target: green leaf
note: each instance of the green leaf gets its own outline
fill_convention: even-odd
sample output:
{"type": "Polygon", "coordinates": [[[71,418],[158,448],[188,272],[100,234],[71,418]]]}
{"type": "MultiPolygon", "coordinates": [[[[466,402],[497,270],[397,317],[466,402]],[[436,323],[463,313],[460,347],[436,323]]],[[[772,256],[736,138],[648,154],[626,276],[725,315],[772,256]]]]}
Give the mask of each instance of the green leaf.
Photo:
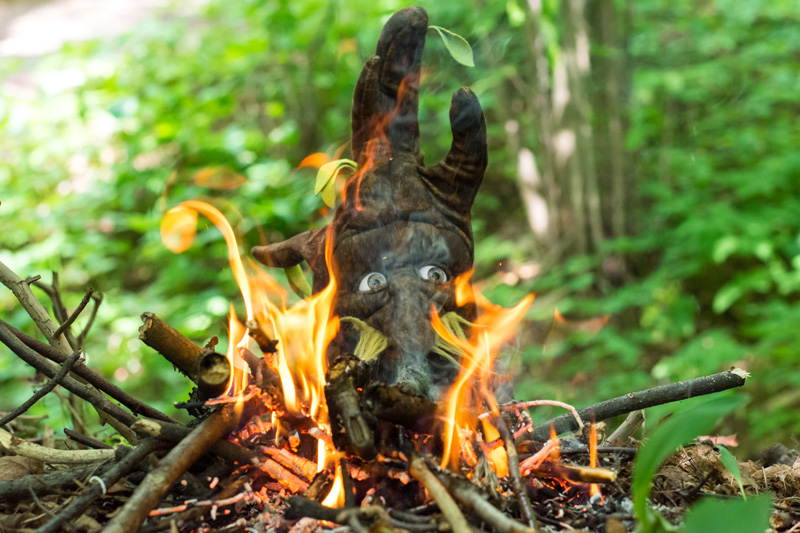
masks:
{"type": "Polygon", "coordinates": [[[677,447],[690,441],[699,435],[708,433],[720,418],[734,410],[747,400],[745,396],[732,396],[713,399],[685,412],[674,415],[657,428],[641,448],[634,469],[632,485],[632,492],[635,513],[646,533],[652,531],[652,521],[648,519],[647,504],[651,489],[652,481],[661,464],[677,447]]]}
{"type": "Polygon", "coordinates": [[[312,289],[303,272],[302,268],[299,264],[284,269],[286,275],[291,288],[302,298],[306,298],[310,297],[312,293],[312,289]]]}
{"type": "Polygon", "coordinates": [[[357,167],[357,163],[349,159],[339,159],[325,164],[320,167],[317,174],[315,186],[315,195],[320,195],[327,206],[330,207],[335,207],[335,178],[343,169],[350,169],[355,171],[357,167]]]}
{"type": "Polygon", "coordinates": [[[432,25],[428,28],[436,30],[441,37],[447,49],[453,58],[460,64],[470,67],[474,67],[473,51],[468,42],[461,36],[439,26],[432,25]]]}
{"type": "Polygon", "coordinates": [[[739,284],[729,283],[716,292],[713,300],[712,307],[715,313],[720,314],[724,312],[732,305],[743,296],[744,292],[739,284]]]}
{"type": "Polygon", "coordinates": [[[744,500],[747,500],[743,485],[741,478],[741,474],[737,459],[733,455],[726,447],[719,445],[717,448],[720,454],[720,460],[727,469],[731,472],[738,484],[739,488],[744,500]]]}
{"type": "Polygon", "coordinates": [[[772,498],[767,495],[755,496],[749,500],[721,500],[710,498],[704,498],[690,508],[687,513],[684,524],[684,533],[712,533],[717,532],[762,533],[769,529],[769,518],[772,507],[772,498]]]}

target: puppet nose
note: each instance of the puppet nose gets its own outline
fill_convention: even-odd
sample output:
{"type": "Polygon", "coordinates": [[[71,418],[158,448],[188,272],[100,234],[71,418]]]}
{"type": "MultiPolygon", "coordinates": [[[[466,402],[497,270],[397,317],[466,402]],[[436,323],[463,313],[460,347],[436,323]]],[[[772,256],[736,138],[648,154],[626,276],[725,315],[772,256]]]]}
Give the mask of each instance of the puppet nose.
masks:
{"type": "Polygon", "coordinates": [[[427,294],[417,288],[409,287],[394,290],[392,317],[386,332],[391,339],[396,350],[394,354],[395,371],[393,381],[398,384],[404,383],[415,391],[425,394],[429,392],[432,381],[431,371],[428,364],[427,355],[434,345],[435,335],[430,319],[431,304],[436,305],[427,294]]]}

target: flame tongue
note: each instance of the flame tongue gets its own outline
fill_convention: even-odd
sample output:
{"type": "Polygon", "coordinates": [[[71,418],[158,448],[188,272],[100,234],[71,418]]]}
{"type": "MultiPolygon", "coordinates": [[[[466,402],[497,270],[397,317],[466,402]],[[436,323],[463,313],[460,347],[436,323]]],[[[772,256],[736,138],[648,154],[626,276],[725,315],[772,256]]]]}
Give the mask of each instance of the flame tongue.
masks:
{"type": "MultiPolygon", "coordinates": [[[[494,415],[499,414],[497,403],[489,387],[495,357],[500,346],[513,335],[517,325],[522,319],[533,300],[532,294],[527,296],[513,308],[505,309],[492,304],[470,286],[469,281],[472,271],[456,279],[456,299],[459,306],[474,302],[478,307],[479,315],[471,330],[471,338],[464,339],[453,334],[442,322],[435,308],[431,311],[431,320],[435,331],[446,342],[458,348],[463,352],[462,365],[459,374],[446,399],[444,416],[445,422],[444,442],[445,450],[442,461],[442,468],[448,464],[453,468],[458,467],[460,447],[456,441],[459,437],[458,427],[468,427],[474,432],[476,424],[474,418],[470,420],[468,405],[477,410],[487,404],[494,415]]],[[[501,447],[490,459],[495,462],[497,473],[504,476],[507,471],[505,451],[501,447]]],[[[484,423],[484,430],[487,440],[493,440],[499,437],[498,429],[484,423]]]]}
{"type": "MultiPolygon", "coordinates": [[[[285,291],[265,272],[252,262],[250,272],[243,265],[233,230],[221,212],[209,204],[199,201],[186,201],[168,212],[162,225],[162,238],[175,251],[184,251],[192,240],[198,212],[209,218],[222,233],[225,239],[232,271],[242,294],[248,323],[253,320],[268,336],[278,341],[276,354],[272,359],[273,369],[280,374],[286,409],[296,417],[309,416],[320,426],[327,427],[328,421],[323,399],[327,363],[326,352],[327,346],[338,330],[338,319],[332,315],[333,298],[336,290],[335,279],[320,293],[287,308],[285,291]]],[[[238,348],[250,348],[251,343],[255,345],[249,331],[237,318],[232,306],[229,321],[229,345],[227,353],[234,370],[227,394],[232,397],[242,397],[249,383],[247,366],[238,348]]],[[[321,455],[318,459],[321,468],[325,467],[325,458],[321,455]]]]}

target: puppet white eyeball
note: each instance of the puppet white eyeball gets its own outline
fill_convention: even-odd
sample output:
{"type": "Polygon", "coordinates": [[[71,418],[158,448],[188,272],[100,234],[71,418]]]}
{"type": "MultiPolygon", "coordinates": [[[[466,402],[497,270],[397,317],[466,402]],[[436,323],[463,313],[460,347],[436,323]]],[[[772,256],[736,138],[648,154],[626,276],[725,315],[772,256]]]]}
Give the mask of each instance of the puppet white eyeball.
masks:
{"type": "Polygon", "coordinates": [[[441,268],[437,266],[431,265],[427,265],[419,268],[419,273],[422,279],[439,283],[443,283],[448,281],[448,277],[445,271],[441,268]]]}
{"type": "Polygon", "coordinates": [[[361,292],[366,292],[378,289],[386,285],[387,281],[385,276],[381,273],[377,272],[372,272],[363,277],[359,284],[358,290],[361,292]]]}

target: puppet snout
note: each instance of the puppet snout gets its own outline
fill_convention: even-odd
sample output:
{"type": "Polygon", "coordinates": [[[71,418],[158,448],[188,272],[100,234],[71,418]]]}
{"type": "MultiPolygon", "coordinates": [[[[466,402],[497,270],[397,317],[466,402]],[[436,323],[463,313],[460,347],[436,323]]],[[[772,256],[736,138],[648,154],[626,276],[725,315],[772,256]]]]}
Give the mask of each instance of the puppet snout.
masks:
{"type": "Polygon", "coordinates": [[[408,279],[390,286],[392,306],[391,320],[386,324],[385,334],[391,339],[393,364],[395,369],[393,382],[406,384],[418,392],[428,394],[432,381],[432,376],[428,361],[428,354],[433,347],[436,339],[436,334],[431,324],[430,313],[431,307],[435,305],[439,310],[444,303],[438,295],[433,297],[421,287],[418,280],[408,279]]]}

